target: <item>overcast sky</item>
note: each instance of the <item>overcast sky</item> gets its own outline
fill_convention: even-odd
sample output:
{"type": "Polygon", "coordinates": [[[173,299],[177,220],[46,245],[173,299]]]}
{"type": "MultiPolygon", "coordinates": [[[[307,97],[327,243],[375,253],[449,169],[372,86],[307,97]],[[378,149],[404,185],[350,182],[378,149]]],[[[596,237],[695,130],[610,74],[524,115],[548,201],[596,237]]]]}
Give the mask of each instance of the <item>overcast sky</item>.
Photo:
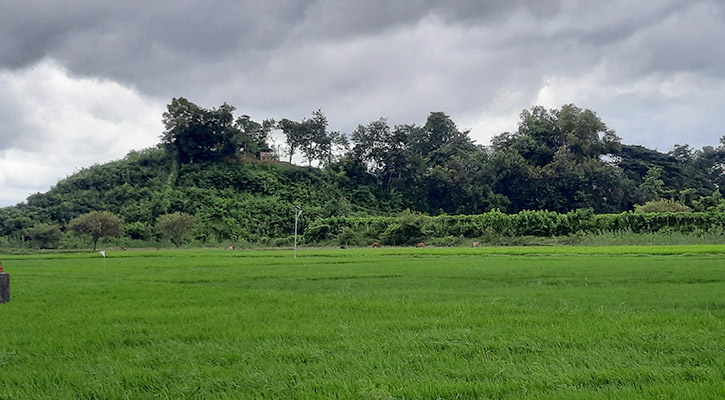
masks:
{"type": "Polygon", "coordinates": [[[328,117],[331,129],[349,133],[357,126],[386,116],[390,124],[423,123],[431,111],[445,111],[480,144],[488,144],[492,135],[517,129],[518,113],[536,104],[551,108],[570,103],[594,110],[625,142],[669,151],[674,144],[717,145],[725,130],[721,122],[725,107],[725,2],[714,0],[567,1],[547,0],[432,1],[322,0],[299,1],[177,0],[160,1],[0,0],[0,206],[15,204],[34,192],[45,192],[59,180],[84,167],[121,158],[130,150],[155,146],[162,131],[161,114],[173,97],[184,97],[208,109],[227,102],[254,119],[275,118],[302,119],[320,107],[328,117]]]}

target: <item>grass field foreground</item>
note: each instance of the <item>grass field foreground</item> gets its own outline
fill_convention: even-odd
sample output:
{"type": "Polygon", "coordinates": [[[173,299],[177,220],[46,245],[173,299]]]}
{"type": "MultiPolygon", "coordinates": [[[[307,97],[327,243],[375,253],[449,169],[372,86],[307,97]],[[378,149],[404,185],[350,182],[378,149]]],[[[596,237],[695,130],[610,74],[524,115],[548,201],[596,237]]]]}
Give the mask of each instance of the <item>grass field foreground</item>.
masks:
{"type": "Polygon", "coordinates": [[[0,399],[121,399],[196,398],[200,399],[327,398],[385,399],[526,398],[536,399],[615,398],[725,399],[725,246],[699,246],[531,248],[301,250],[296,260],[290,251],[222,251],[216,250],[111,252],[105,263],[98,253],[47,254],[2,256],[3,263],[12,277],[12,302],[0,306],[0,399]]]}

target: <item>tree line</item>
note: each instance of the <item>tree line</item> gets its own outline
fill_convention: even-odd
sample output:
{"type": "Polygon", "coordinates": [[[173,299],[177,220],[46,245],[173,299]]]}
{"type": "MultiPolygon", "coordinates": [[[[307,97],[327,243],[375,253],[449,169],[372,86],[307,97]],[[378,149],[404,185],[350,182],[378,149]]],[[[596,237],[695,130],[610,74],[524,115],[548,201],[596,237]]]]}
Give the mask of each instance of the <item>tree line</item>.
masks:
{"type": "Polygon", "coordinates": [[[296,205],[305,208],[303,227],[321,218],[393,215],[405,210],[430,215],[477,215],[495,210],[514,215],[526,210],[544,210],[564,214],[580,209],[599,214],[639,211],[724,211],[725,205],[719,190],[725,182],[725,136],[718,145],[697,150],[683,143],[666,152],[624,143],[593,111],[569,104],[553,110],[538,106],[523,111],[516,130],[495,135],[490,145],[477,144],[444,112],[431,112],[423,124],[390,124],[385,118],[362,124],[347,134],[329,130],[328,119],[320,109],[300,121],[287,119],[254,121],[249,115],[234,116],[235,108],[225,103],[216,108],[206,109],[180,97],[172,100],[162,118],[164,128],[157,148],[132,152],[123,160],[89,167],[61,181],[47,193],[31,195],[25,203],[0,209],[0,237],[6,241],[28,241],[35,226],[54,226],[63,234],[70,232],[71,220],[93,211],[109,211],[122,218],[126,238],[145,241],[172,237],[162,235],[157,223],[160,216],[181,213],[195,217],[193,238],[204,241],[247,241],[265,243],[276,237],[284,242],[292,232],[288,222],[296,205]],[[288,162],[259,162],[262,152],[273,152],[288,162]],[[288,163],[298,155],[306,166],[296,166],[288,163]],[[284,152],[274,141],[275,135],[284,138],[284,152]]]}
{"type": "Polygon", "coordinates": [[[182,98],[173,100],[164,116],[165,130],[162,141],[181,163],[225,158],[239,151],[251,154],[269,146],[270,131],[277,129],[284,135],[289,162],[295,154],[300,154],[309,166],[314,164],[337,175],[341,184],[371,188],[376,197],[398,209],[407,208],[430,214],[450,213],[473,214],[498,209],[510,212],[525,210],[546,210],[564,212],[589,207],[598,213],[630,211],[635,205],[663,199],[677,201],[691,207],[696,199],[713,195],[725,182],[725,135],[720,140],[719,147],[709,146],[697,151],[687,144],[677,145],[667,154],[636,145],[627,145],[592,111],[569,104],[555,110],[537,106],[522,112],[517,130],[496,135],[489,146],[475,144],[466,130],[460,130],[451,118],[443,112],[431,112],[424,125],[404,124],[391,126],[385,118],[361,125],[348,135],[329,130],[327,118],[321,110],[314,111],[309,119],[254,122],[246,115],[231,126],[233,107],[225,104],[216,109],[204,110],[182,98]],[[188,145],[190,137],[195,145],[193,149],[188,145]]]}

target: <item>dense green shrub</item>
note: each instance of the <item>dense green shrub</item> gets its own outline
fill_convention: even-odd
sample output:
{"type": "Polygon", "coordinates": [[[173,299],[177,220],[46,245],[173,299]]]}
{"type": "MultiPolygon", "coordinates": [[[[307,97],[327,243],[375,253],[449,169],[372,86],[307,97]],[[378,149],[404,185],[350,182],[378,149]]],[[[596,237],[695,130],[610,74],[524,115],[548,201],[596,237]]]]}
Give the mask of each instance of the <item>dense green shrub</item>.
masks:
{"type": "Polygon", "coordinates": [[[361,235],[357,232],[348,227],[344,227],[341,232],[338,236],[338,241],[341,246],[361,245],[361,235]]]}
{"type": "Polygon", "coordinates": [[[683,212],[692,212],[691,208],[677,201],[666,199],[660,199],[647,202],[643,205],[635,205],[635,211],[639,213],[660,213],[683,212]]]}
{"type": "MultiPolygon", "coordinates": [[[[289,236],[287,237],[277,238],[269,240],[269,244],[275,247],[292,247],[294,244],[294,236],[289,236]]],[[[298,241],[299,243],[299,239],[298,237],[298,241]]]]}
{"type": "Polygon", "coordinates": [[[48,249],[57,248],[62,237],[62,233],[59,226],[51,224],[40,223],[27,230],[27,237],[32,243],[34,247],[42,249],[48,249]]]}
{"type": "MultiPolygon", "coordinates": [[[[330,225],[326,224],[319,225],[314,225],[308,228],[305,232],[304,236],[304,240],[309,243],[321,242],[330,239],[332,231],[330,225]]],[[[345,228],[351,229],[347,227],[345,228]]]]}
{"type": "Polygon", "coordinates": [[[700,213],[686,212],[664,213],[644,213],[628,212],[617,214],[594,214],[592,210],[588,209],[563,214],[545,211],[524,211],[517,214],[505,214],[497,210],[477,215],[454,215],[428,216],[408,213],[398,217],[336,217],[319,219],[311,223],[307,230],[306,239],[310,244],[335,238],[347,229],[369,238],[382,240],[386,244],[397,245],[410,244],[429,238],[458,238],[479,239],[487,243],[511,243],[510,238],[527,237],[562,237],[575,234],[614,232],[646,233],[669,232],[696,233],[715,233],[725,231],[725,213],[700,213]]]}
{"type": "Polygon", "coordinates": [[[419,214],[415,214],[408,211],[399,217],[396,222],[391,225],[382,233],[381,237],[384,243],[390,245],[408,245],[415,244],[424,240],[426,235],[423,231],[423,225],[424,217],[419,214]]]}
{"type": "Polygon", "coordinates": [[[461,244],[461,238],[449,235],[442,237],[429,239],[426,243],[433,246],[442,247],[447,247],[456,246],[461,244]]]}
{"type": "Polygon", "coordinates": [[[153,228],[148,224],[144,222],[137,221],[125,224],[124,229],[128,237],[132,239],[141,240],[147,241],[151,239],[153,235],[153,228]]]}
{"type": "Polygon", "coordinates": [[[197,222],[195,216],[180,212],[175,212],[175,213],[160,215],[157,220],[156,227],[159,234],[162,238],[170,240],[175,246],[179,247],[186,242],[197,225],[197,222]]]}
{"type": "MultiPolygon", "coordinates": [[[[157,148],[131,153],[122,160],[86,168],[60,182],[47,193],[30,196],[26,202],[13,207],[0,208],[0,236],[4,237],[2,246],[25,247],[79,247],[83,242],[66,234],[60,240],[52,236],[47,242],[32,228],[54,225],[62,232],[71,233],[69,221],[93,211],[106,210],[125,221],[125,237],[114,241],[130,240],[151,242],[157,238],[153,227],[159,216],[180,212],[194,216],[198,222],[190,244],[202,246],[226,246],[230,243],[263,246],[276,244],[276,238],[287,238],[294,234],[295,206],[304,207],[298,230],[304,243],[317,244],[369,245],[374,242],[403,245],[423,241],[446,246],[456,240],[497,244],[515,243],[517,238],[541,238],[545,240],[575,235],[626,232],[634,234],[653,233],[715,234],[725,231],[725,201],[719,191],[707,192],[681,191],[679,199],[697,212],[670,200],[650,202],[637,208],[637,212],[595,215],[592,208],[563,213],[544,211],[524,211],[511,215],[498,210],[472,215],[448,215],[443,211],[486,210],[500,203],[493,202],[484,207],[460,208],[441,207],[431,211],[442,215],[430,216],[408,212],[398,216],[378,216],[382,214],[391,215],[406,207],[430,211],[429,204],[409,202],[404,197],[416,195],[416,191],[390,193],[370,176],[360,181],[366,174],[365,164],[357,165],[353,160],[323,170],[278,163],[242,162],[226,159],[215,162],[174,163],[163,150],[157,148]]],[[[421,199],[431,193],[448,193],[433,180],[430,187],[420,188],[421,199]]],[[[551,193],[536,193],[548,197],[551,193]]]]}

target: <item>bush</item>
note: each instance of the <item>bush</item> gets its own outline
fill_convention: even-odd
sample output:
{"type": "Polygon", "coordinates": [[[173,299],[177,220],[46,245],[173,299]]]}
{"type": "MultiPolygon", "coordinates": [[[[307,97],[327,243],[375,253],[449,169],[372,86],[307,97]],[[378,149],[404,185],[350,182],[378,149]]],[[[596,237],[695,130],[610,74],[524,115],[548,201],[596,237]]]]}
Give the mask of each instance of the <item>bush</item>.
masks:
{"type": "Polygon", "coordinates": [[[125,225],[125,231],[129,238],[139,240],[147,241],[151,239],[153,235],[153,229],[148,223],[136,221],[125,225]]]}
{"type": "Polygon", "coordinates": [[[491,244],[513,244],[511,239],[521,237],[538,238],[566,237],[571,235],[607,232],[620,232],[645,233],[662,231],[690,233],[697,232],[711,233],[725,230],[725,213],[711,212],[662,212],[658,213],[628,212],[617,214],[595,214],[590,208],[564,214],[546,211],[526,211],[516,214],[505,214],[497,210],[477,215],[445,215],[432,217],[408,212],[398,217],[334,217],[316,220],[305,233],[306,243],[318,243],[338,239],[343,230],[349,229],[366,243],[379,242],[391,245],[408,245],[432,238],[465,238],[491,244]]]}
{"type": "Polygon", "coordinates": [[[27,230],[27,236],[33,244],[34,247],[42,249],[48,249],[57,248],[60,242],[62,235],[62,233],[59,226],[55,225],[41,223],[27,230]]]}
{"type": "Polygon", "coordinates": [[[660,213],[683,212],[692,212],[691,208],[679,202],[667,199],[660,199],[647,202],[643,205],[635,205],[635,211],[639,213],[660,213]]]}
{"type": "Polygon", "coordinates": [[[340,245],[344,246],[359,245],[361,241],[361,238],[359,234],[348,227],[344,227],[342,231],[338,236],[338,241],[340,245]]]}
{"type": "Polygon", "coordinates": [[[462,242],[461,238],[449,235],[442,237],[429,239],[427,244],[434,246],[441,247],[448,247],[457,246],[462,242]]]}
{"type": "Polygon", "coordinates": [[[326,224],[322,224],[320,225],[313,225],[307,228],[304,234],[304,238],[305,242],[309,243],[320,242],[329,239],[332,235],[332,230],[330,225],[326,224]]]}
{"type": "Polygon", "coordinates": [[[157,218],[156,229],[162,237],[171,241],[176,247],[180,247],[190,236],[197,223],[194,216],[180,212],[174,212],[176,213],[162,215],[157,218]]]}
{"type": "MultiPolygon", "coordinates": [[[[268,241],[269,244],[275,247],[290,247],[294,246],[294,236],[288,236],[290,237],[278,238],[272,239],[268,241]]],[[[299,237],[298,239],[298,245],[299,243],[299,237]]]]}
{"type": "Polygon", "coordinates": [[[397,222],[390,226],[386,230],[382,235],[383,242],[390,245],[411,245],[423,241],[426,236],[423,231],[423,216],[419,214],[415,214],[408,211],[398,218],[397,222]]]}

